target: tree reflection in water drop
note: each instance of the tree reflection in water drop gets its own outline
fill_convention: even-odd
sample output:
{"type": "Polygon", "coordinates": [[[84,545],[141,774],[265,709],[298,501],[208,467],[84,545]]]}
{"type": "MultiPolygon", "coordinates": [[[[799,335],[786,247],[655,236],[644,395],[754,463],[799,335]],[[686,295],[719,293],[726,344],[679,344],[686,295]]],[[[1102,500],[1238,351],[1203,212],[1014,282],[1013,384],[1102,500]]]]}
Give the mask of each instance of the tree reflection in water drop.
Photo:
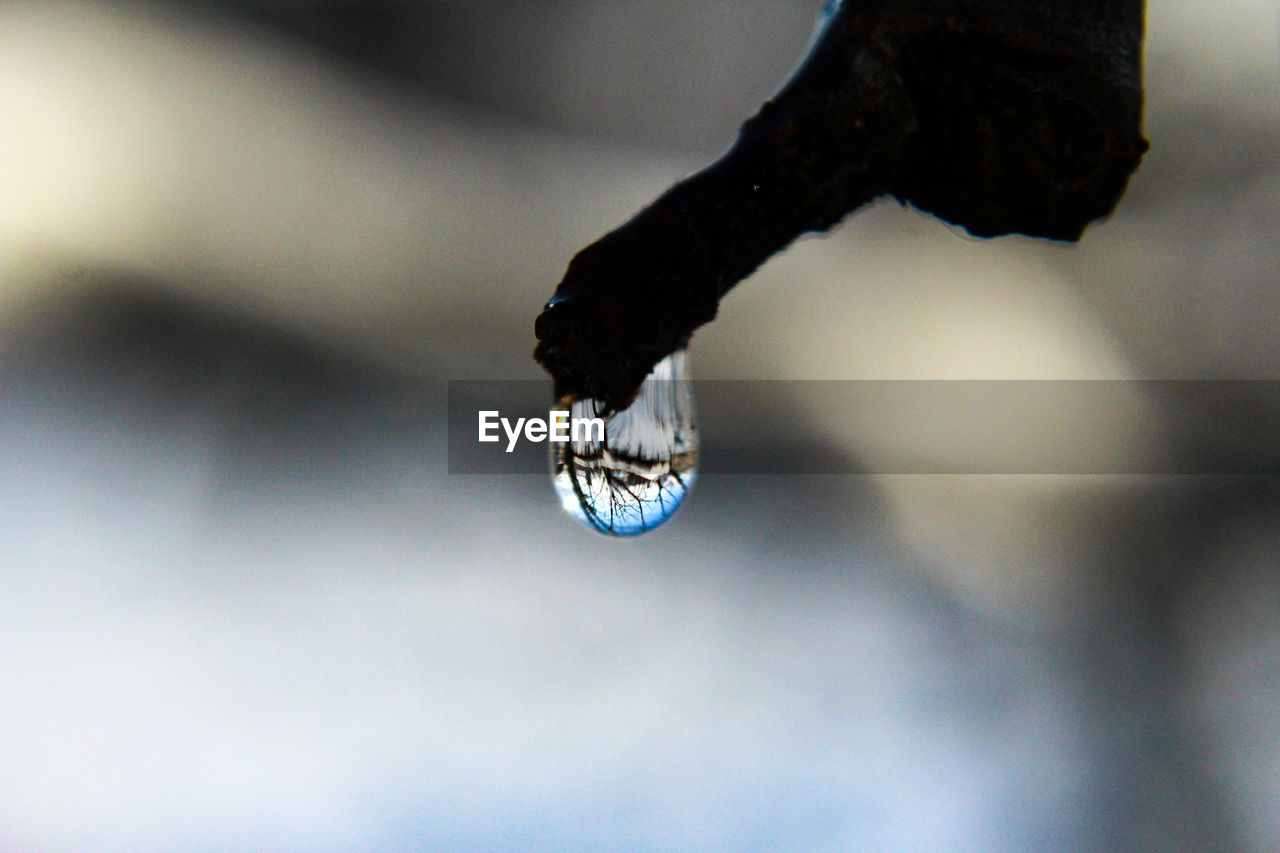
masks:
{"type": "Polygon", "coordinates": [[[631,404],[622,411],[610,412],[602,401],[592,398],[564,399],[558,408],[570,411],[570,420],[603,418],[605,422],[603,441],[594,433],[575,436],[575,440],[551,444],[553,480],[562,502],[571,515],[601,533],[619,536],[639,535],[658,526],[674,515],[696,478],[698,443],[686,353],[682,348],[659,362],[642,384],[631,404]]]}

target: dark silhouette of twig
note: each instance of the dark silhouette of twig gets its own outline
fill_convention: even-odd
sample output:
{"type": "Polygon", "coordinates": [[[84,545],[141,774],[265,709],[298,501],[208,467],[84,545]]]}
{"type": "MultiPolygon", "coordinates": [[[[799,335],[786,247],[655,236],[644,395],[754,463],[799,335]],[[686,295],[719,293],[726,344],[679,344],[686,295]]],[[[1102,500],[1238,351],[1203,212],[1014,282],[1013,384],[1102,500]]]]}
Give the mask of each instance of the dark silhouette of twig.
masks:
{"type": "Polygon", "coordinates": [[[826,27],[795,77],[744,126],[734,147],[717,163],[676,185],[634,218],[578,253],[536,326],[536,358],[553,376],[556,396],[591,396],[621,410],[656,362],[687,342],[693,331],[714,317],[721,296],[802,233],[826,230],[856,208],[888,193],[985,237],[1013,233],[1075,241],[1088,223],[1111,212],[1148,145],[1140,133],[1142,0],[848,0],[828,5],[826,27]]]}

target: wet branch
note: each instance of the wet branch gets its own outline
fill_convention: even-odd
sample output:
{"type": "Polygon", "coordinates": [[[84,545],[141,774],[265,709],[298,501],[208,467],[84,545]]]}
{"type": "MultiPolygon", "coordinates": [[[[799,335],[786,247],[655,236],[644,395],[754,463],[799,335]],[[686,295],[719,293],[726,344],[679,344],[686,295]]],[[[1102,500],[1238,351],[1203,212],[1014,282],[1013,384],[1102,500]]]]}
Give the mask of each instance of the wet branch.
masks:
{"type": "Polygon", "coordinates": [[[720,161],[676,185],[624,225],[581,251],[572,261],[551,303],[537,320],[537,360],[553,375],[557,395],[591,396],[622,410],[655,363],[686,342],[696,328],[714,318],[720,297],[805,231],[825,231],[859,206],[887,193],[986,237],[1014,232],[1062,240],[1078,240],[1086,224],[1111,212],[1148,145],[1140,134],[1142,0],[847,0],[830,8],[826,29],[797,75],[744,126],[735,145],[720,161]]]}

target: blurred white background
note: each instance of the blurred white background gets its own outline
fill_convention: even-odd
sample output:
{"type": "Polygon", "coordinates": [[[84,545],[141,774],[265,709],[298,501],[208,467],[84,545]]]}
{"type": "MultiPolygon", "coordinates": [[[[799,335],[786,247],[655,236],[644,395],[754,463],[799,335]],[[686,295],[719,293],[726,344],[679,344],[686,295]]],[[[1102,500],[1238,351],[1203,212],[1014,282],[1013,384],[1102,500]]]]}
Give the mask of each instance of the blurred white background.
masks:
{"type": "MultiPolygon", "coordinates": [[[[451,0],[9,3],[0,9],[0,709],[0,851],[157,850],[1274,850],[1280,847],[1280,494],[1275,477],[707,476],[668,527],[634,542],[605,541],[572,525],[541,478],[449,476],[444,462],[445,381],[534,378],[532,323],[572,254],[720,151],[795,64],[811,34],[818,0],[451,0]]],[[[1151,0],[1147,17],[1147,156],[1116,213],[1072,246],[1011,237],[982,243],[893,202],[871,206],[823,238],[805,238],[732,293],[692,345],[698,376],[725,378],[1277,378],[1280,374],[1280,11],[1272,1],[1151,0]]],[[[1236,395],[1215,412],[1169,412],[1145,400],[1090,418],[1093,439],[1139,460],[1195,452],[1280,424],[1268,401],[1236,395]],[[1170,420],[1199,424],[1189,444],[1169,444],[1170,420]]],[[[796,391],[794,399],[757,401],[788,416],[794,443],[867,463],[904,450],[943,459],[965,448],[876,429],[876,413],[842,411],[796,391]]],[[[767,446],[776,429],[765,416],[730,435],[703,435],[706,452],[767,446]]]]}

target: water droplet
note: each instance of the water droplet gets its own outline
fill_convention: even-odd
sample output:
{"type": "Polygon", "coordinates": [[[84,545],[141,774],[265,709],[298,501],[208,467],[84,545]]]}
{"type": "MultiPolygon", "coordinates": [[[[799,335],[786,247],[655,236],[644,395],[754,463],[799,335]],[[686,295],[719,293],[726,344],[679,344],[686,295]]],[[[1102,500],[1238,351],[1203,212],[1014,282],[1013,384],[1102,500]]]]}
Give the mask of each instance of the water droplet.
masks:
{"type": "Polygon", "coordinates": [[[632,404],[621,412],[609,412],[601,401],[593,398],[565,398],[557,408],[570,411],[571,422],[584,418],[603,418],[605,423],[603,442],[597,432],[579,434],[578,440],[551,443],[553,480],[564,507],[576,518],[599,532],[623,537],[651,531],[672,516],[695,482],[698,446],[686,352],[680,349],[658,363],[642,384],[632,404]]]}

